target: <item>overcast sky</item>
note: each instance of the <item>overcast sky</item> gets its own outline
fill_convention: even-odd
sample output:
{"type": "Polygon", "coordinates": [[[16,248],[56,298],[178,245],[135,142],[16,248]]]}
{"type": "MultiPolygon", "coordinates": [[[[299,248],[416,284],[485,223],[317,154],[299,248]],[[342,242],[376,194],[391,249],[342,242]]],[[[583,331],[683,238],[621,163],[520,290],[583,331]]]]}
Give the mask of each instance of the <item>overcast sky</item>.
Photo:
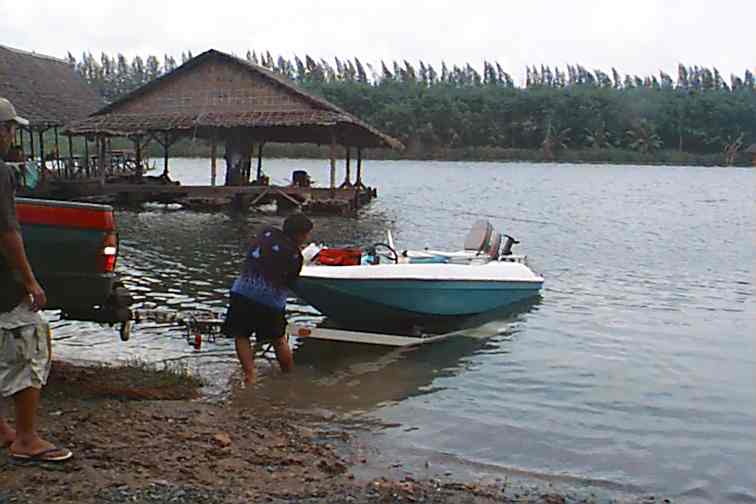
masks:
{"type": "Polygon", "coordinates": [[[579,63],[590,69],[610,70],[614,66],[621,72],[645,75],[663,70],[675,75],[677,62],[718,67],[724,76],[756,68],[756,0],[441,0],[427,1],[399,0],[279,0],[275,1],[247,0],[178,1],[44,0],[0,0],[0,44],[61,57],[69,50],[79,58],[81,51],[147,55],[179,54],[190,49],[195,55],[209,48],[245,55],[247,49],[268,50],[275,56],[310,55],[315,58],[358,57],[364,62],[403,60],[453,64],[469,63],[481,69],[483,60],[497,61],[521,83],[526,65],[579,63]]]}

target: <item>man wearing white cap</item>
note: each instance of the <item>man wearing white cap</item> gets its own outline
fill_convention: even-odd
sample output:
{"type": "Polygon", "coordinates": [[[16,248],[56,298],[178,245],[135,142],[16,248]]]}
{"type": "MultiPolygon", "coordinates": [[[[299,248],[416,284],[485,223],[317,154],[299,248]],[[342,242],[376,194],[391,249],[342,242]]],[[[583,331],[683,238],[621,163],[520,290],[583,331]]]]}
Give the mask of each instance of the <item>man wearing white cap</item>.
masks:
{"type": "Polygon", "coordinates": [[[36,414],[41,389],[46,383],[50,368],[51,353],[50,349],[49,326],[37,312],[46,305],[46,295],[36,279],[27,258],[15,211],[15,173],[2,161],[15,138],[16,126],[27,126],[29,122],[18,116],[14,107],[7,99],[0,98],[0,403],[11,396],[15,405],[16,430],[11,429],[3,417],[2,404],[0,404],[0,447],[8,448],[12,459],[36,462],[59,462],[70,458],[72,453],[40,438],[36,429],[36,414]]]}

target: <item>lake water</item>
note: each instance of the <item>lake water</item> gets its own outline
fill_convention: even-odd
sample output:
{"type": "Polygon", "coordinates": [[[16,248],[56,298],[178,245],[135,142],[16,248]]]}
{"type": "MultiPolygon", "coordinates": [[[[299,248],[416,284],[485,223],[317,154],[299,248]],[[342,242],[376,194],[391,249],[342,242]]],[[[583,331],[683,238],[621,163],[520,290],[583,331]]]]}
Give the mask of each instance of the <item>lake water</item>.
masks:
{"type": "MultiPolygon", "coordinates": [[[[323,410],[381,422],[384,427],[367,435],[387,464],[396,459],[431,476],[440,467],[462,477],[517,475],[589,485],[610,491],[663,495],[685,502],[754,502],[755,379],[753,270],[754,264],[754,177],[751,169],[574,165],[367,161],[365,181],[378,187],[379,198],[356,219],[316,218],[315,240],[337,244],[367,244],[383,240],[388,227],[400,248],[460,248],[470,225],[481,216],[522,241],[518,251],[529,255],[531,266],[546,278],[542,299],[492,320],[465,336],[412,351],[374,349],[338,344],[296,343],[297,373],[284,377],[261,365],[261,379],[240,401],[281,400],[299,408],[323,410]]],[[[229,284],[237,273],[247,240],[260,225],[282,221],[269,214],[194,213],[155,206],[139,212],[119,210],[117,218],[123,244],[119,268],[146,306],[222,309],[229,284]]],[[[208,392],[221,395],[238,376],[231,342],[221,341],[196,352],[186,344],[180,329],[149,323],[138,325],[130,342],[121,344],[115,332],[91,324],[59,322],[54,325],[58,354],[66,358],[93,360],[185,360],[212,383],[208,392]]],[[[276,183],[284,183],[294,169],[306,169],[321,185],[328,182],[327,161],[267,160],[265,170],[276,183]]],[[[209,183],[208,160],[173,160],[172,175],[187,184],[209,183]]],[[[294,319],[316,319],[315,310],[291,300],[290,313],[294,319]]]]}

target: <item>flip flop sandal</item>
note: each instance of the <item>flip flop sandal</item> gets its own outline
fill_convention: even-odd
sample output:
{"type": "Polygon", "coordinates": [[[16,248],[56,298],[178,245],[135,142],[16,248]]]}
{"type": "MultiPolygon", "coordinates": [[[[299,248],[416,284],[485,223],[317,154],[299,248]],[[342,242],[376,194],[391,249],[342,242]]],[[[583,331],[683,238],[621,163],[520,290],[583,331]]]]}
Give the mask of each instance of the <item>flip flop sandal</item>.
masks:
{"type": "Polygon", "coordinates": [[[10,457],[15,460],[23,462],[62,462],[70,459],[73,455],[70,450],[54,447],[32,455],[14,453],[10,453],[10,457]]]}

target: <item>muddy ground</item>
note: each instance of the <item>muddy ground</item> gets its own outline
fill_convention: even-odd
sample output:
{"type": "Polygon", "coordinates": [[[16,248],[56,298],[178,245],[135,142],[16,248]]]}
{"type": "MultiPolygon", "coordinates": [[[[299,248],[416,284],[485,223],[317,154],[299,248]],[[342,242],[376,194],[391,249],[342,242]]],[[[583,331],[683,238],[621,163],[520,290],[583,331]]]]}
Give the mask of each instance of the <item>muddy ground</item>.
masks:
{"type": "Polygon", "coordinates": [[[73,450],[76,458],[64,464],[28,465],[10,461],[5,450],[0,451],[0,503],[243,503],[250,502],[347,503],[400,502],[477,503],[510,502],[546,503],[581,502],[585,501],[534,489],[513,489],[500,485],[478,485],[436,480],[419,481],[409,478],[399,481],[383,478],[360,482],[351,474],[356,464],[366,463],[359,451],[350,449],[350,435],[329,419],[293,412],[281,405],[253,411],[222,403],[211,403],[198,399],[198,384],[185,376],[133,367],[127,369],[91,368],[56,363],[45,391],[40,419],[43,435],[73,450]]]}

